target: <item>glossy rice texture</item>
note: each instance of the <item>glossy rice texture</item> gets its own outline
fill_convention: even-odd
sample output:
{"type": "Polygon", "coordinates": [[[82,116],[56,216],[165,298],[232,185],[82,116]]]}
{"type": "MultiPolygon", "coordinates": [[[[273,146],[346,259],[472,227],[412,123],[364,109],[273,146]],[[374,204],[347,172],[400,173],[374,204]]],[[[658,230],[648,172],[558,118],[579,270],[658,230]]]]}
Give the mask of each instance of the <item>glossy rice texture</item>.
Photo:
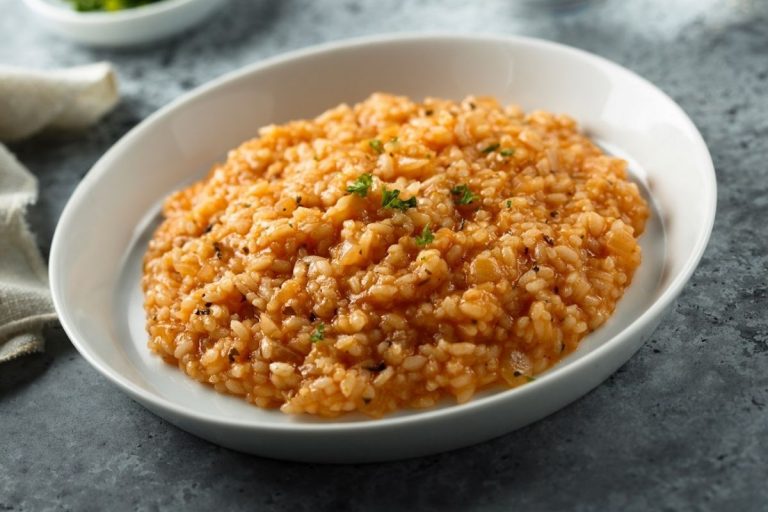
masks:
{"type": "Polygon", "coordinates": [[[482,388],[525,384],[578,346],[579,340],[608,320],[642,259],[637,241],[650,211],[635,185],[628,180],[625,161],[605,155],[583,135],[570,117],[542,112],[523,113],[517,106],[501,106],[494,98],[470,97],[459,103],[431,98],[420,104],[404,97],[376,93],[359,105],[339,105],[313,119],[262,128],[258,136],[237,148],[203,180],[170,196],[164,204],[164,219],[151,240],[145,258],[143,282],[150,349],[193,378],[262,407],[329,417],[355,410],[376,417],[398,409],[431,407],[446,396],[464,403],[482,388]]]}

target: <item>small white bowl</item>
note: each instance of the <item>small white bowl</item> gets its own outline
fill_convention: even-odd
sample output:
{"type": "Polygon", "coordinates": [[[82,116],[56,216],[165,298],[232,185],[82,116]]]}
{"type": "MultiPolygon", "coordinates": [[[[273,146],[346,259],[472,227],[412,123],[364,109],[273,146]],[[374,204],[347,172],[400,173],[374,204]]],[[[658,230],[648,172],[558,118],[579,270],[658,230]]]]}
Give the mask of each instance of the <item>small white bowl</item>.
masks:
{"type": "MultiPolygon", "coordinates": [[[[294,52],[237,71],[193,91],[140,123],[101,158],[77,188],[62,215],[51,246],[50,271],[52,294],[63,327],[81,354],[99,371],[150,410],[186,430],[227,447],[277,458],[331,462],[373,461],[415,456],[459,447],[495,437],[550,414],[588,392],[628,360],[651,333],[693,272],[708,241],[715,213],[716,183],[710,154],[692,122],[671,99],[647,81],[609,61],[565,46],[522,37],[402,35],[346,41],[294,52]],[[164,196],[204,174],[213,162],[224,160],[227,150],[256,135],[262,125],[314,116],[342,102],[355,103],[376,90],[404,94],[420,101],[425,95],[459,99],[471,93],[493,95],[507,103],[571,114],[607,149],[628,156],[635,179],[647,190],[655,210],[640,241],[644,259],[614,315],[604,326],[584,339],[577,350],[533,382],[515,389],[486,391],[463,405],[447,402],[428,410],[405,410],[376,421],[355,415],[326,421],[259,409],[238,398],[217,394],[148,352],[140,280],[143,254],[164,196]]],[[[601,418],[595,418],[594,429],[604,429],[601,418]]]]}
{"type": "Polygon", "coordinates": [[[58,34],[87,45],[107,47],[120,47],[136,45],[155,41],[178,33],[200,22],[222,4],[223,0],[166,0],[140,7],[111,12],[78,12],[65,0],[24,0],[26,4],[45,27],[58,34]]]}

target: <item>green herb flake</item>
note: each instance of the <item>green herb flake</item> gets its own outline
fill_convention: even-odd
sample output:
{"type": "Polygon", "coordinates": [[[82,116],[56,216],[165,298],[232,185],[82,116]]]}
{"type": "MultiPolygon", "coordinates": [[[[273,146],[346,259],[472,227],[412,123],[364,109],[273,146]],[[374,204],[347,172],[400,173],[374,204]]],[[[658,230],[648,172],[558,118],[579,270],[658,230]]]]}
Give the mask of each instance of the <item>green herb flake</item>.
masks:
{"type": "Polygon", "coordinates": [[[507,200],[506,202],[506,206],[507,208],[511,208],[512,206],[512,202],[511,200],[507,200]]]}
{"type": "Polygon", "coordinates": [[[432,232],[429,223],[423,227],[421,234],[415,237],[416,244],[421,247],[423,247],[433,242],[434,240],[434,236],[432,232]]]}
{"type": "Polygon", "coordinates": [[[389,208],[397,209],[404,211],[409,208],[413,208],[417,206],[417,200],[415,196],[405,200],[399,198],[400,191],[396,189],[394,190],[389,190],[384,186],[382,194],[382,208],[389,208]]]}
{"type": "Polygon", "coordinates": [[[496,150],[500,147],[500,144],[496,143],[490,145],[484,149],[483,148],[482,153],[487,154],[488,154],[496,150]]]}
{"type": "Polygon", "coordinates": [[[474,194],[465,183],[452,188],[450,191],[452,195],[456,196],[454,201],[459,205],[467,205],[473,202],[475,198],[474,194]]]}
{"type": "Polygon", "coordinates": [[[373,139],[369,141],[369,145],[376,153],[381,154],[385,151],[384,150],[383,143],[378,139],[373,139]]]}
{"type": "Polygon", "coordinates": [[[355,194],[361,197],[366,197],[367,194],[372,184],[373,180],[372,174],[368,173],[364,173],[355,180],[352,184],[347,187],[346,191],[351,194],[355,194]]]}
{"type": "Polygon", "coordinates": [[[313,332],[310,337],[311,342],[314,343],[320,342],[324,339],[325,331],[325,327],[324,323],[319,323],[313,332]]]}
{"type": "Polygon", "coordinates": [[[143,6],[160,1],[158,0],[69,0],[76,10],[81,12],[102,11],[115,11],[143,6]]]}
{"type": "Polygon", "coordinates": [[[499,152],[502,157],[509,157],[513,156],[515,152],[515,148],[504,148],[499,152]]]}
{"type": "Polygon", "coordinates": [[[536,380],[536,378],[532,376],[528,375],[526,375],[526,379],[528,382],[532,382],[536,380]]]}

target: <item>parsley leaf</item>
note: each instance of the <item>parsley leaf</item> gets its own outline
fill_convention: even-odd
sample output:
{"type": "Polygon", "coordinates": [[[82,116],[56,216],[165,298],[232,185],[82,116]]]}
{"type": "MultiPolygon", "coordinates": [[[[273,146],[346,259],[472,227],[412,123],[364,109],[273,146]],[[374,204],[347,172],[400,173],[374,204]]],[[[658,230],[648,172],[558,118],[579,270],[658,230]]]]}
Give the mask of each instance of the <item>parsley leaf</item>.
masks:
{"type": "Polygon", "coordinates": [[[355,194],[361,197],[366,197],[368,191],[372,184],[373,179],[372,174],[368,173],[364,173],[355,180],[352,184],[348,186],[346,190],[348,193],[355,194]]]}
{"type": "Polygon", "coordinates": [[[378,139],[373,139],[369,141],[369,145],[376,153],[380,154],[384,152],[384,150],[383,143],[378,139]]]}
{"type": "Polygon", "coordinates": [[[499,152],[501,156],[505,157],[509,157],[513,156],[515,152],[515,148],[504,148],[499,152]]]}
{"type": "Polygon", "coordinates": [[[310,340],[314,343],[320,342],[324,339],[325,327],[324,323],[319,323],[311,335],[310,340]]]}
{"type": "Polygon", "coordinates": [[[415,196],[405,200],[399,198],[400,191],[396,189],[391,191],[384,187],[383,186],[382,197],[382,207],[387,208],[400,209],[398,210],[404,211],[409,208],[413,208],[417,206],[417,200],[415,196]]]}
{"type": "Polygon", "coordinates": [[[482,153],[487,154],[488,154],[496,150],[500,147],[500,144],[496,143],[490,145],[484,149],[483,148],[482,153]]]}
{"type": "Polygon", "coordinates": [[[476,197],[466,184],[462,184],[452,188],[450,191],[452,195],[457,196],[455,200],[458,205],[466,205],[472,203],[476,197]]]}
{"type": "Polygon", "coordinates": [[[429,244],[434,241],[434,236],[430,228],[428,223],[423,227],[421,234],[415,237],[416,244],[421,247],[423,247],[429,244]]]}
{"type": "Polygon", "coordinates": [[[69,0],[73,5],[77,11],[85,12],[94,11],[114,11],[137,7],[159,1],[160,0],[69,0]]]}

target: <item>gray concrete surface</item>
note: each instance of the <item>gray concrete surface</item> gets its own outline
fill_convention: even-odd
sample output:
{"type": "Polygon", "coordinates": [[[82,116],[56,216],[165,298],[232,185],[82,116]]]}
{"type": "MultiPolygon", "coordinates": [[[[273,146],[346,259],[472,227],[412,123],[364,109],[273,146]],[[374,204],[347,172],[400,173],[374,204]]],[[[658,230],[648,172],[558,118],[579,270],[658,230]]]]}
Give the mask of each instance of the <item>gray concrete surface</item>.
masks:
{"type": "Polygon", "coordinates": [[[118,67],[124,98],[120,106],[94,129],[75,138],[27,141],[11,148],[40,179],[41,200],[31,211],[31,223],[46,255],[57,218],[73,188],[102,153],[137,122],[178,95],[229,70],[290,49],[356,35],[397,31],[440,30],[526,34],[559,41],[605,56],[649,78],[679,102],[701,130],[711,150],[719,182],[718,213],[713,238],[697,272],[650,342],[613,377],[587,396],[545,420],[490,442],[437,456],[380,465],[328,466],[286,463],[239,454],[199,440],[147,412],[106,381],[81,358],[58,327],[47,331],[48,352],[0,367],[0,510],[411,510],[764,510],[768,509],[768,327],[766,320],[768,219],[768,2],[761,0],[592,0],[553,10],[534,1],[357,1],[237,0],[197,32],[140,50],[110,51],[83,49],[38,30],[19,0],[0,0],[0,63],[44,67],[67,66],[108,58],[118,67]]]}

